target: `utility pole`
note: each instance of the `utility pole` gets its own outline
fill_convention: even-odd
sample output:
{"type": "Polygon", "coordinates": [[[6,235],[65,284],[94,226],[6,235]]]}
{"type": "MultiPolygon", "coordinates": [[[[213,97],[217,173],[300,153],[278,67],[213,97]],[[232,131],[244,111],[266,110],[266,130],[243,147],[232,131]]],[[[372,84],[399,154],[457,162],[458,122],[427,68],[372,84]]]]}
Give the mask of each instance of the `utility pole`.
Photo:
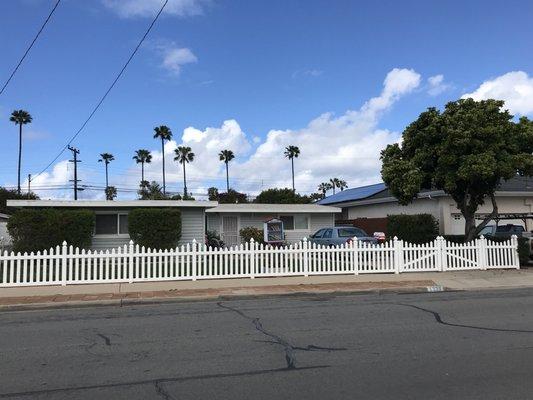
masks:
{"type": "Polygon", "coordinates": [[[74,163],[74,179],[69,181],[74,182],[74,200],[77,200],[78,186],[78,182],[82,181],[77,179],[77,164],[82,161],[77,159],[77,155],[81,152],[79,150],[69,145],[68,148],[73,154],[73,160],[68,161],[74,163]]]}
{"type": "Polygon", "coordinates": [[[28,194],[31,193],[31,174],[28,174],[28,194]]]}

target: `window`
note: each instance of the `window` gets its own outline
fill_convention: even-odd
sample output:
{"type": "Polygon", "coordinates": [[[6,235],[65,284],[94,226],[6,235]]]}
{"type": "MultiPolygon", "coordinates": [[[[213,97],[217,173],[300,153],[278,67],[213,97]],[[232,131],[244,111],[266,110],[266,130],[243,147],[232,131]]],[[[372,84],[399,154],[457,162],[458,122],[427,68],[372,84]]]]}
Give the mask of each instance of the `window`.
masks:
{"type": "Polygon", "coordinates": [[[294,218],[294,228],[297,230],[307,230],[308,228],[308,217],[305,215],[295,215],[294,218]]]}
{"type": "Polygon", "coordinates": [[[128,226],[128,218],[127,214],[96,214],[95,219],[95,235],[119,235],[117,234],[126,235],[129,233],[128,226]]]}
{"type": "Polygon", "coordinates": [[[279,219],[283,222],[284,230],[294,230],[294,217],[292,216],[280,216],[279,219]]]}
{"type": "Polygon", "coordinates": [[[324,238],[331,238],[332,236],[332,229],[327,229],[324,234],[323,237],[324,238]]]}
{"type": "Polygon", "coordinates": [[[295,215],[283,215],[278,218],[283,222],[285,230],[309,230],[309,217],[306,215],[297,214],[295,215]]]}
{"type": "Polygon", "coordinates": [[[316,232],[316,233],[311,236],[314,238],[321,238],[325,231],[325,229],[322,229],[316,232]]]}
{"type": "Polygon", "coordinates": [[[367,235],[365,232],[360,229],[356,228],[339,228],[338,231],[338,236],[341,237],[366,237],[367,235]]]}

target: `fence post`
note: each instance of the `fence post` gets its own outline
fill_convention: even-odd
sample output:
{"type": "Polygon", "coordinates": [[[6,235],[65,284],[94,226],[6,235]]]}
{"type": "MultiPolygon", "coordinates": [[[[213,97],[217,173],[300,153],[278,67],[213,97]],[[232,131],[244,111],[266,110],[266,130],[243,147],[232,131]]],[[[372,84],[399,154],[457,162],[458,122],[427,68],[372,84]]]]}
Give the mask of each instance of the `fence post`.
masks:
{"type": "Polygon", "coordinates": [[[437,270],[442,272],[443,270],[443,237],[439,236],[435,239],[435,254],[436,264],[437,270]]]}
{"type": "Polygon", "coordinates": [[[518,249],[518,239],[516,235],[512,235],[511,238],[512,248],[513,246],[512,250],[514,265],[516,269],[520,269],[520,259],[518,249]]]}
{"type": "Polygon", "coordinates": [[[128,266],[128,281],[129,283],[133,283],[134,269],[134,244],[132,240],[131,239],[129,243],[128,254],[128,261],[129,259],[128,266]]]}
{"type": "Polygon", "coordinates": [[[301,243],[303,250],[303,262],[304,276],[307,277],[309,276],[309,245],[308,241],[306,237],[304,237],[301,243]]]}
{"type": "Polygon", "coordinates": [[[255,252],[256,244],[255,240],[251,237],[249,244],[249,251],[250,263],[251,279],[255,279],[255,252]]]}
{"type": "Polygon", "coordinates": [[[400,240],[395,236],[393,239],[394,249],[394,258],[395,274],[399,274],[403,266],[403,242],[400,240]]]}
{"type": "Polygon", "coordinates": [[[441,267],[441,271],[446,271],[448,266],[447,264],[448,260],[446,248],[446,240],[443,236],[439,236],[440,240],[440,251],[441,267]]]}
{"type": "Polygon", "coordinates": [[[62,247],[61,255],[62,273],[62,286],[66,286],[67,282],[67,242],[63,240],[62,247]]]}
{"type": "Polygon", "coordinates": [[[351,266],[353,270],[354,275],[358,275],[359,273],[359,243],[358,238],[354,236],[352,239],[351,244],[352,249],[351,254],[351,266]]]}
{"type": "Polygon", "coordinates": [[[487,268],[487,259],[488,261],[487,253],[488,249],[487,248],[487,241],[486,239],[482,234],[478,240],[476,240],[476,241],[478,264],[478,268],[482,270],[486,270],[487,268]]]}
{"type": "Polygon", "coordinates": [[[192,244],[192,248],[191,252],[192,258],[192,280],[195,281],[197,280],[197,243],[196,239],[193,239],[192,244]]]}

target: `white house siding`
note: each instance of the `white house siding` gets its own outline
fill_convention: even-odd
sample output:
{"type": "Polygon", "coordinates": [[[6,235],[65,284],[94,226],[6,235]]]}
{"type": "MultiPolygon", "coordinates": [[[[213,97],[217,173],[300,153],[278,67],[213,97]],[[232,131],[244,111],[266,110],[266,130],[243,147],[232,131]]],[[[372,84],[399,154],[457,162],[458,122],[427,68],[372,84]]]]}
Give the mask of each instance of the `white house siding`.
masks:
{"type": "MultiPolygon", "coordinates": [[[[196,239],[198,243],[204,243],[205,233],[205,208],[194,208],[180,208],[181,216],[181,237],[179,245],[189,243],[196,239]]],[[[128,244],[130,240],[130,236],[118,235],[97,235],[92,237],[92,243],[91,248],[95,250],[100,250],[120,247],[128,244]]],[[[128,211],[122,210],[106,210],[107,213],[111,212],[128,213],[128,211]]]]}
{"type": "Polygon", "coordinates": [[[0,220],[0,250],[4,247],[10,246],[11,244],[11,238],[7,230],[7,221],[5,220],[0,220]]]}
{"type": "MultiPolygon", "coordinates": [[[[334,213],[316,214],[307,214],[310,219],[310,228],[306,230],[301,230],[285,231],[286,242],[295,243],[308,236],[323,227],[334,226],[334,213]]],[[[263,230],[263,223],[267,220],[278,216],[278,214],[262,213],[241,213],[237,214],[227,214],[230,215],[238,215],[239,220],[238,230],[247,227],[254,227],[263,230]]],[[[209,230],[215,230],[220,234],[222,234],[222,230],[220,224],[220,214],[208,213],[207,216],[207,225],[209,230]]],[[[294,214],[286,214],[288,215],[295,215],[294,214]]]]}
{"type": "MultiPolygon", "coordinates": [[[[439,197],[431,199],[416,199],[410,204],[406,206],[402,206],[395,202],[369,204],[350,207],[347,210],[349,219],[364,218],[384,218],[388,215],[405,214],[409,215],[423,213],[427,213],[433,215],[439,222],[439,226],[440,234],[452,235],[457,234],[464,234],[464,226],[465,222],[456,206],[455,202],[448,197],[439,197]]],[[[497,195],[498,212],[503,214],[508,213],[533,213],[533,196],[511,196],[497,195]]],[[[492,210],[492,205],[490,200],[478,209],[478,214],[489,214],[492,210]]],[[[500,224],[510,223],[524,225],[523,220],[500,220],[500,224]]],[[[533,230],[533,221],[527,220],[526,230],[533,230]]],[[[496,224],[493,220],[490,224],[496,224]]],[[[477,223],[482,222],[479,219],[477,223]]]]}
{"type": "Polygon", "coordinates": [[[181,235],[180,244],[184,244],[192,242],[194,238],[199,243],[204,243],[205,239],[205,210],[202,208],[184,208],[180,210],[181,212],[182,233],[181,235]]]}

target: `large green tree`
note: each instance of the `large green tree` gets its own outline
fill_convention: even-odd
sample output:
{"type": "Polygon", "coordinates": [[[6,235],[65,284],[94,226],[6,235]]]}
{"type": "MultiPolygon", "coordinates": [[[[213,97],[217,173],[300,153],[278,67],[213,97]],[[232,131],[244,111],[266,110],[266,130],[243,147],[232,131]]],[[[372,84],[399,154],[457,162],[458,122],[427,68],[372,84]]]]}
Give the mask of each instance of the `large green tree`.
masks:
{"type": "Polygon", "coordinates": [[[495,194],[502,180],[508,180],[518,175],[530,175],[533,171],[533,122],[523,117],[516,123],[507,110],[503,110],[504,102],[496,100],[475,101],[469,98],[448,103],[442,113],[435,108],[430,108],[422,114],[404,130],[401,144],[388,145],[381,153],[383,163],[381,173],[384,181],[401,205],[405,205],[411,202],[422,189],[442,190],[453,198],[465,220],[465,240],[472,240],[488,222],[497,216],[498,210],[495,194]],[[488,200],[492,205],[492,212],[486,216],[480,224],[476,226],[475,212],[488,200]]]}
{"type": "Polygon", "coordinates": [[[32,117],[27,111],[21,110],[16,110],[12,112],[9,120],[19,126],[19,138],[18,159],[18,163],[17,186],[17,193],[20,194],[21,192],[21,187],[20,182],[21,178],[21,166],[22,144],[22,125],[28,124],[32,122],[32,117]]]}
{"type": "Polygon", "coordinates": [[[272,188],[264,190],[254,199],[254,203],[279,204],[301,204],[310,203],[311,201],[307,196],[303,196],[295,192],[289,188],[272,188]]]}

